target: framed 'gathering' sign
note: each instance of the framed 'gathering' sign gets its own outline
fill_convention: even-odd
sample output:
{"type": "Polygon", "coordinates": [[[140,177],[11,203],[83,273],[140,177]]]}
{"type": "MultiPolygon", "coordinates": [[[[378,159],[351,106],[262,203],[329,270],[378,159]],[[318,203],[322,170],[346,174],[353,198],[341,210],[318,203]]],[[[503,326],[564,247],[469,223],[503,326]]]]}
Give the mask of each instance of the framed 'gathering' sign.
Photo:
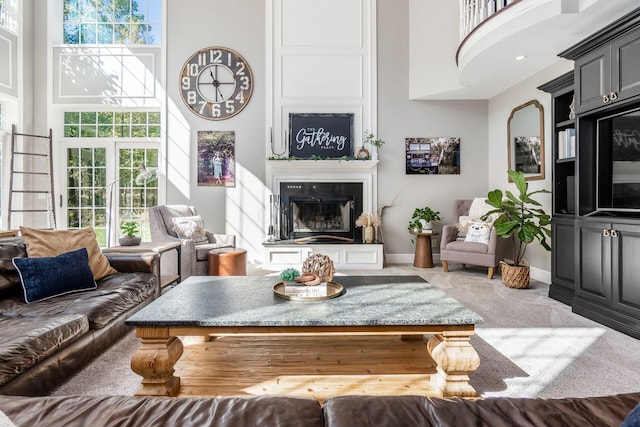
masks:
{"type": "Polygon", "coordinates": [[[300,158],[337,158],[353,156],[353,127],[354,115],[350,113],[336,113],[332,114],[318,113],[290,113],[289,118],[289,156],[300,158]]]}

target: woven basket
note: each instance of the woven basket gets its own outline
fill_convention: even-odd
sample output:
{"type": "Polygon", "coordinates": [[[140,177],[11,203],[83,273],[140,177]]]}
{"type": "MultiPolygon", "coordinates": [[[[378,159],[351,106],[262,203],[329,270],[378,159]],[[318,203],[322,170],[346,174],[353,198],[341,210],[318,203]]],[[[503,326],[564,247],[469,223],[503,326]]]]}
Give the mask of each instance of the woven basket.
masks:
{"type": "Polygon", "coordinates": [[[504,285],[510,288],[523,289],[528,287],[530,282],[530,268],[529,263],[525,260],[518,266],[510,265],[503,261],[500,261],[502,280],[504,285]]]}

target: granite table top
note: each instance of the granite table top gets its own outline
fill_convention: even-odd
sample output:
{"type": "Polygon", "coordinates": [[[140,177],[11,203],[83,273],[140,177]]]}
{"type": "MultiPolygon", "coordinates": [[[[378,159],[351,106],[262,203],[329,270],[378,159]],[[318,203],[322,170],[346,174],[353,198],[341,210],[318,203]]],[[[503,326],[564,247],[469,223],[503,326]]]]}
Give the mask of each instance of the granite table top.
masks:
{"type": "Polygon", "coordinates": [[[273,291],[273,286],[280,281],[278,277],[268,276],[218,277],[203,276],[191,276],[127,319],[126,325],[140,327],[230,327],[335,326],[392,326],[473,325],[483,323],[482,317],[418,276],[335,276],[333,281],[342,284],[345,289],[344,294],[336,298],[318,301],[293,301],[280,298],[273,291]]]}

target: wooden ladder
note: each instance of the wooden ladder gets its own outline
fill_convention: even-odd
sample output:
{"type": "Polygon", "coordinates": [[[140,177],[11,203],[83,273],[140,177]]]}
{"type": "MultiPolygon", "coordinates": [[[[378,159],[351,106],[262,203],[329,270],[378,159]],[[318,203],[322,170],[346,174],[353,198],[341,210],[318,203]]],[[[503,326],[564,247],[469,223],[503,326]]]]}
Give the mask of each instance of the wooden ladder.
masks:
{"type": "MultiPolygon", "coordinates": [[[[37,215],[45,214],[46,226],[42,228],[41,223],[32,222],[40,228],[56,229],[56,222],[54,204],[54,194],[52,148],[52,130],[49,128],[49,135],[34,135],[17,132],[16,124],[12,125],[11,144],[10,189],[8,208],[8,228],[12,229],[12,217],[16,214],[32,213],[31,219],[35,220],[37,215]],[[39,201],[39,195],[46,197],[46,204],[39,201]],[[26,203],[28,195],[32,195],[33,199],[26,203]],[[45,142],[49,145],[43,148],[41,142],[45,142]],[[16,196],[22,196],[19,204],[16,196]]],[[[21,225],[27,225],[23,216],[21,225]]]]}

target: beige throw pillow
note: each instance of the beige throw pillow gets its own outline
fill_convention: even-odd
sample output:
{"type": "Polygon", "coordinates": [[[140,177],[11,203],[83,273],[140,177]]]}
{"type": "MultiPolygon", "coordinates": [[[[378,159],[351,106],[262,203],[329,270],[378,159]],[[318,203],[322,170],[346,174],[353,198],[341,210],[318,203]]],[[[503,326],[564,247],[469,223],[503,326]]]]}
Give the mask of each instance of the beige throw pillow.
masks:
{"type": "Polygon", "coordinates": [[[173,224],[173,231],[182,239],[193,239],[196,244],[208,243],[208,239],[201,216],[195,215],[196,216],[180,217],[174,217],[172,220],[173,224]]]}
{"type": "Polygon", "coordinates": [[[117,272],[110,264],[108,260],[102,253],[97,241],[95,232],[91,227],[75,230],[45,230],[37,229],[21,226],[20,230],[25,242],[28,257],[53,257],[68,252],[79,249],[83,247],[87,249],[89,260],[89,265],[94,276],[94,280],[98,280],[104,277],[117,272]]]}

